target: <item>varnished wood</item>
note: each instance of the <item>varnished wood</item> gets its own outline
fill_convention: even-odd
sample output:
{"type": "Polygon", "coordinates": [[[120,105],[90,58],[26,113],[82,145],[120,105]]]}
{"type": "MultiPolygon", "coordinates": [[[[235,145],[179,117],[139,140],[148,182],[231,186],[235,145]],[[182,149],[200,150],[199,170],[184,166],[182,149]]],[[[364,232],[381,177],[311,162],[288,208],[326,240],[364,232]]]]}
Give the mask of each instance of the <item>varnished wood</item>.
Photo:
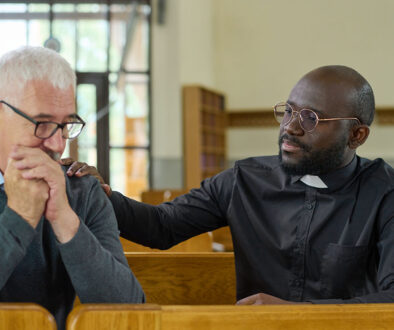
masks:
{"type": "Polygon", "coordinates": [[[228,128],[235,127],[276,127],[274,126],[280,127],[274,116],[274,113],[272,109],[263,110],[257,109],[255,110],[231,110],[227,112],[227,118],[228,128]]]}
{"type": "Polygon", "coordinates": [[[143,304],[134,305],[126,304],[83,304],[73,308],[67,319],[67,330],[151,330],[161,330],[160,321],[160,307],[155,305],[143,304]]]}
{"type": "Polygon", "coordinates": [[[189,304],[187,305],[234,304],[236,301],[236,292],[234,258],[233,253],[216,253],[125,253],[129,265],[143,287],[148,303],[164,305],[168,305],[189,304]]]}
{"type": "Polygon", "coordinates": [[[226,132],[225,95],[220,92],[200,86],[183,86],[182,96],[183,98],[183,135],[184,183],[185,188],[189,190],[198,187],[203,179],[216,174],[225,169],[226,157],[226,132]]]}
{"type": "Polygon", "coordinates": [[[376,121],[378,125],[394,125],[394,108],[392,107],[387,107],[383,108],[380,108],[376,109],[376,121]]]}
{"type": "Polygon", "coordinates": [[[36,304],[30,303],[0,303],[0,329],[15,330],[56,330],[56,323],[53,316],[44,308],[36,304]]]}
{"type": "MultiPolygon", "coordinates": [[[[274,116],[273,109],[271,108],[262,108],[260,109],[231,109],[227,111],[227,128],[232,128],[237,127],[241,128],[254,127],[280,127],[274,116]]],[[[375,122],[379,125],[394,125],[394,107],[377,107],[375,114],[375,122]]]]}
{"type": "Polygon", "coordinates": [[[384,330],[394,329],[394,304],[359,304],[355,305],[295,305],[239,306],[162,306],[161,330],[251,330],[256,329],[275,330],[384,330]]]}
{"type": "Polygon", "coordinates": [[[233,246],[232,237],[229,226],[226,226],[213,231],[212,232],[212,237],[213,241],[222,245],[224,249],[225,252],[228,252],[233,251],[233,246]]]}
{"type": "Polygon", "coordinates": [[[152,190],[143,191],[141,195],[141,201],[148,204],[157,205],[162,203],[171,201],[175,198],[188,192],[188,190],[182,189],[166,189],[156,190],[152,189],[152,190]]]}
{"type": "Polygon", "coordinates": [[[183,144],[184,166],[184,177],[185,187],[189,189],[197,187],[202,179],[201,162],[201,120],[201,99],[200,90],[197,88],[183,88],[183,144]]]}
{"type": "Polygon", "coordinates": [[[394,329],[394,304],[361,304],[329,305],[325,304],[319,305],[273,305],[259,306],[213,305],[197,306],[175,305],[159,306],[155,305],[102,304],[98,305],[81,305],[75,308],[70,314],[67,321],[67,330],[127,330],[131,329],[140,330],[250,330],[258,329],[271,330],[387,330],[394,329]]]}
{"type": "Polygon", "coordinates": [[[130,241],[123,238],[119,238],[123,247],[124,252],[161,252],[159,253],[166,252],[212,252],[212,233],[205,233],[200,235],[199,235],[189,239],[174,246],[169,249],[165,250],[153,249],[130,241]]]}

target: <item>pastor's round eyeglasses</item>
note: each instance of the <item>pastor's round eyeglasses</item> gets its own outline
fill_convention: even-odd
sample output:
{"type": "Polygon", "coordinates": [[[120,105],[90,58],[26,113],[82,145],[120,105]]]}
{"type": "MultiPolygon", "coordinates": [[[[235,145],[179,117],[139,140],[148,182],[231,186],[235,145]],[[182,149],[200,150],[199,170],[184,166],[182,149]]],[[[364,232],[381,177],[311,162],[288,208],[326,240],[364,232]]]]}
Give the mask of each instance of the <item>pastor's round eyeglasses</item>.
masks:
{"type": "Polygon", "coordinates": [[[0,99],[0,102],[6,105],[16,113],[26,119],[35,124],[35,128],[34,135],[41,139],[45,139],[49,138],[54,135],[59,128],[61,129],[62,133],[62,137],[65,139],[72,139],[76,138],[80,134],[82,130],[85,125],[85,123],[77,114],[73,114],[72,122],[58,123],[50,121],[37,121],[15,107],[4,101],[0,99]]]}
{"type": "Polygon", "coordinates": [[[291,122],[292,119],[298,115],[298,119],[300,127],[306,132],[312,132],[316,127],[320,121],[350,120],[355,120],[359,124],[361,124],[360,120],[356,117],[336,118],[326,118],[322,119],[318,117],[317,113],[312,110],[308,109],[302,109],[297,111],[289,104],[285,102],[280,102],[274,106],[274,114],[277,121],[282,125],[286,125],[291,122]]]}

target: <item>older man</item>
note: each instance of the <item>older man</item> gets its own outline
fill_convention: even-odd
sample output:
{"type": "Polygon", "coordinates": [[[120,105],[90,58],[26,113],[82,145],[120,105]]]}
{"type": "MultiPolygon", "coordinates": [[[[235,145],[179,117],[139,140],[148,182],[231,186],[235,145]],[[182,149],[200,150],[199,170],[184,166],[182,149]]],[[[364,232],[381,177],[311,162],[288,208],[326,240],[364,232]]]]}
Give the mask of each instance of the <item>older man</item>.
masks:
{"type": "Polygon", "coordinates": [[[143,302],[144,296],[141,288],[128,266],[119,240],[115,217],[111,205],[95,179],[87,177],[83,180],[66,178],[63,170],[57,161],[65,148],[66,140],[77,137],[85,124],[75,111],[75,75],[68,63],[57,53],[41,47],[25,47],[5,54],[0,60],[0,176],[5,185],[0,190],[0,301],[15,302],[35,302],[42,305],[54,314],[59,328],[64,328],[66,316],[71,309],[76,292],[82,302],[143,302]]]}
{"type": "MultiPolygon", "coordinates": [[[[381,159],[372,161],[356,156],[356,149],[366,141],[374,115],[374,95],[371,87],[365,79],[353,69],[342,66],[325,66],[309,72],[293,88],[287,101],[274,106],[274,114],[280,123],[279,156],[255,157],[236,162],[234,167],[202,182],[201,187],[168,203],[156,206],[139,203],[107,189],[114,207],[122,236],[151,247],[166,248],[195,235],[224,226],[229,225],[232,233],[236,261],[237,295],[240,304],[295,303],[303,302],[324,303],[394,302],[394,170],[381,159]]],[[[70,176],[78,169],[77,176],[86,173],[98,174],[91,168],[75,163],[69,170],[70,176]]]]}

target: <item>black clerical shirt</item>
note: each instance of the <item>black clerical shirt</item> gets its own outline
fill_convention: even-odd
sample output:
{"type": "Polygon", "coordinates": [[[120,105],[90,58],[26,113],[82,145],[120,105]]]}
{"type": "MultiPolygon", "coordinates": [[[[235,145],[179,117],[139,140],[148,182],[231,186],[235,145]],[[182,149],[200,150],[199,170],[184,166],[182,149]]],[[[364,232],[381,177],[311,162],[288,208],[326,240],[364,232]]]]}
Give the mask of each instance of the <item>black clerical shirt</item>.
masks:
{"type": "Polygon", "coordinates": [[[134,201],[114,192],[111,198],[116,213],[122,236],[151,247],[166,248],[192,236],[224,226],[229,224],[232,234],[235,254],[237,285],[237,299],[261,292],[292,301],[307,301],[325,303],[394,302],[394,170],[381,159],[373,161],[357,157],[347,166],[331,173],[320,177],[328,188],[314,188],[301,182],[300,177],[285,175],[276,156],[250,158],[236,162],[235,167],[202,182],[201,187],[160,206],[152,206],[134,201]]]}

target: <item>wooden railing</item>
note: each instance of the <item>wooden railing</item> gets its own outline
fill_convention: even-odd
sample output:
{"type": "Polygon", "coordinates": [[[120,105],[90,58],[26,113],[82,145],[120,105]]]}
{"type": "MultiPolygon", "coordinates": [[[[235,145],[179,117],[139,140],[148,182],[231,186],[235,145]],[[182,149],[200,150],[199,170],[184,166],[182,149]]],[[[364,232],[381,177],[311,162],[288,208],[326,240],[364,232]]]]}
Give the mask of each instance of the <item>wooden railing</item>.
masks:
{"type": "Polygon", "coordinates": [[[234,306],[193,306],[115,305],[82,305],[73,310],[68,319],[67,330],[127,330],[131,329],[142,330],[249,330],[257,329],[272,330],[381,330],[394,329],[394,304],[359,304],[355,305],[300,305],[234,306]]]}

